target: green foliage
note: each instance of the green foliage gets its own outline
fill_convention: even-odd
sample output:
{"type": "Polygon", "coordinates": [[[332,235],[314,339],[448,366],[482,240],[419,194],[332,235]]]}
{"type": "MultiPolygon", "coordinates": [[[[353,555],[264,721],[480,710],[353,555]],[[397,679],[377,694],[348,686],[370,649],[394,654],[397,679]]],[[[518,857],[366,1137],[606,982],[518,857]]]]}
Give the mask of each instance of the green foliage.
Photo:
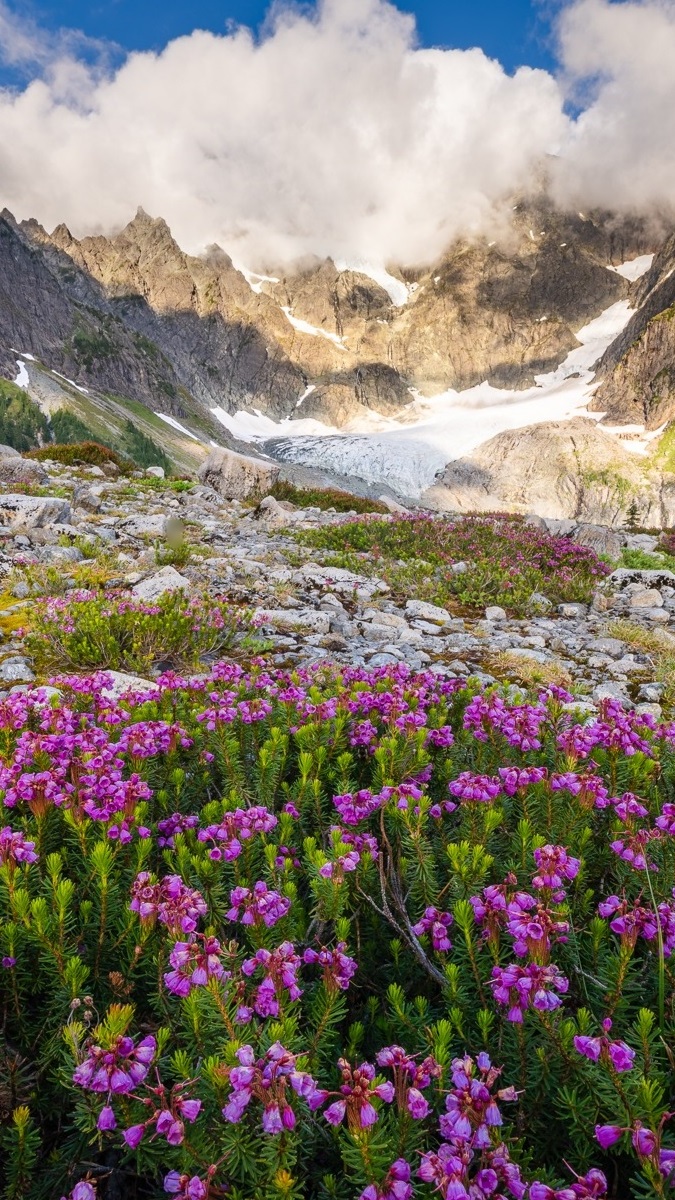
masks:
{"type": "Polygon", "coordinates": [[[454,519],[422,517],[394,517],[387,521],[373,519],[296,532],[295,537],[302,544],[333,552],[327,562],[378,575],[387,581],[395,595],[403,599],[411,594],[442,606],[455,603],[478,608],[497,604],[518,615],[529,612],[533,593],[542,594],[552,603],[589,601],[597,581],[611,569],[594,552],[567,539],[553,537],[526,523],[522,518],[493,514],[454,519]],[[454,563],[466,564],[462,572],[452,571],[454,563]]]}
{"type": "Polygon", "coordinates": [[[329,489],[298,487],[287,481],[279,480],[272,487],[269,493],[279,501],[287,501],[299,507],[316,507],[322,510],[333,509],[338,512],[371,513],[388,513],[387,506],[378,501],[356,496],[338,489],[329,489]]]}
{"type": "Polygon", "coordinates": [[[20,453],[24,453],[49,438],[49,426],[45,417],[36,403],[30,399],[25,390],[6,380],[0,378],[0,444],[11,446],[20,453]]]}
{"type": "Polygon", "coordinates": [[[165,669],[182,669],[196,666],[203,657],[222,653],[232,642],[239,623],[237,614],[224,603],[207,598],[188,599],[181,590],[164,594],[150,604],[119,593],[109,593],[103,596],[84,593],[74,599],[51,598],[32,607],[30,611],[30,627],[24,643],[40,671],[83,669],[87,670],[110,669],[142,673],[161,663],[165,669]]]}
{"type": "Polygon", "coordinates": [[[90,428],[73,412],[65,407],[55,411],[51,417],[51,430],[54,441],[59,444],[76,443],[90,443],[94,440],[90,428]]]}
{"type": "Polygon", "coordinates": [[[171,472],[173,464],[161,448],[129,419],[125,424],[122,444],[125,453],[130,458],[140,467],[159,466],[163,468],[167,474],[171,472]]]}
{"type": "Polygon", "coordinates": [[[671,569],[671,560],[664,554],[657,552],[652,553],[639,549],[633,549],[623,548],[619,566],[637,570],[648,569],[671,569]]]}
{"type": "Polygon", "coordinates": [[[118,348],[116,342],[103,328],[86,327],[80,326],[73,334],[70,344],[73,355],[80,366],[84,367],[87,371],[91,371],[95,364],[103,362],[118,355],[118,348]]]}
{"type": "MultiPolygon", "coordinates": [[[[0,752],[7,827],[0,848],[0,1196],[4,1200],[55,1200],[84,1178],[96,1179],[98,1200],[159,1198],[167,1171],[197,1177],[236,1199],[354,1200],[368,1187],[380,1188],[394,1160],[408,1160],[418,1200],[437,1194],[416,1176],[421,1154],[439,1150],[439,1120],[465,1055],[490,1054],[496,1069],[491,1081],[503,1123],[481,1131],[489,1144],[468,1158],[474,1175],[492,1151],[505,1148],[527,1182],[568,1188],[570,1171],[605,1170],[612,1200],[666,1196],[654,1155],[635,1156],[628,1133],[606,1154],[594,1139],[595,1124],[643,1125],[673,1147],[675,984],[672,955],[663,955],[662,990],[655,938],[644,925],[634,938],[597,911],[613,893],[649,919],[657,906],[670,941],[675,873],[671,834],[651,838],[649,881],[611,846],[616,837],[650,830],[675,794],[675,738],[606,705],[595,726],[554,692],[529,705],[525,696],[398,672],[313,670],[277,674],[258,662],[246,674],[229,660],[191,681],[165,679],[156,694],[111,701],[98,677],[60,680],[58,697],[17,693],[0,701],[0,752]],[[243,1045],[259,1059],[280,1043],[328,1094],[314,1111],[289,1082],[280,1089],[297,1120],[279,1133],[262,1132],[264,1092],[258,1082],[237,1120],[225,1118],[243,1045]],[[329,1124],[322,1113],[340,1096],[342,1063],[375,1063],[383,1046],[403,1047],[418,1066],[433,1055],[429,1078],[419,1085],[430,1111],[413,1119],[406,1102],[411,1075],[378,1064],[376,1083],[394,1080],[396,1087],[373,1098],[376,1121],[329,1124]],[[89,1089],[73,1077],[94,1046],[113,1058],[128,1037],[135,1046],[150,1036],[156,1042],[151,1072],[132,1088],[89,1089]],[[494,970],[557,967],[567,982],[557,1004],[532,1001],[516,1023],[492,986],[494,970]],[[211,979],[196,978],[183,996],[167,984],[185,946],[198,945],[211,936],[211,979]],[[259,884],[285,902],[274,919],[241,920],[232,892],[259,884]],[[156,1130],[154,1120],[183,1094],[200,1099],[201,1109],[172,1143],[156,1130]],[[283,974],[272,975],[270,1012],[260,998],[261,963],[280,950],[297,954],[297,995],[283,974]],[[594,1062],[578,1051],[574,1038],[605,1036],[635,1053],[631,1070],[615,1071],[605,1047],[594,1062]],[[595,807],[587,781],[602,781],[609,795],[638,796],[648,816],[622,821],[612,804],[595,807]],[[535,851],[564,846],[571,857],[558,882],[541,878],[535,851]],[[476,799],[447,792],[464,774],[499,782],[500,794],[476,799]],[[343,988],[315,953],[341,948],[358,966],[343,988]],[[431,928],[414,928],[430,907],[447,916],[451,945],[437,946],[431,928]],[[506,904],[526,913],[527,949],[517,949],[506,904]],[[475,909],[487,886],[504,901],[485,923],[475,909]],[[120,1131],[149,1123],[137,1149],[126,1148],[120,1131]],[[502,780],[501,768],[546,768],[528,779],[502,780]],[[117,1128],[97,1128],[102,1108],[113,1110],[117,1128]],[[376,800],[354,820],[346,801],[376,800]],[[7,832],[20,837],[23,857],[8,849],[7,832]],[[173,907],[177,887],[197,909],[173,907]],[[540,930],[551,918],[563,924],[547,940],[540,930]]],[[[481,1092],[458,1094],[475,1131],[481,1092]]],[[[66,639],[72,632],[73,605],[58,608],[66,639]]],[[[173,617],[166,609],[163,626],[170,641],[173,617]]]]}

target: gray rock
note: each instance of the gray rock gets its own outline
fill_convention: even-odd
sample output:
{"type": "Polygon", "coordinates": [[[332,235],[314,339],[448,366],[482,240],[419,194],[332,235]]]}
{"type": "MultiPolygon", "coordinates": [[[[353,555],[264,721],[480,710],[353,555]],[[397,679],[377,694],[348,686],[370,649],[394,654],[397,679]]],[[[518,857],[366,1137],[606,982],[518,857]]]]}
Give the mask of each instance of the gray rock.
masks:
{"type": "Polygon", "coordinates": [[[71,522],[71,508],[68,501],[57,497],[39,497],[10,494],[0,496],[0,524],[18,529],[23,528],[29,529],[71,522]]]}
{"type": "Polygon", "coordinates": [[[605,699],[616,699],[622,702],[625,707],[633,708],[634,706],[627,694],[624,687],[619,682],[605,682],[596,686],[593,690],[592,696],[594,701],[598,702],[605,699]]]}
{"type": "Polygon", "coordinates": [[[631,593],[629,599],[629,603],[631,607],[649,609],[663,606],[664,601],[660,591],[654,588],[640,588],[631,593]]]}
{"type": "Polygon", "coordinates": [[[102,694],[107,698],[115,700],[128,693],[140,693],[158,690],[158,684],[139,676],[115,671],[106,671],[109,680],[101,689],[102,694]]]}
{"type": "Polygon", "coordinates": [[[130,537],[140,538],[145,537],[163,537],[167,529],[167,517],[163,514],[138,514],[120,523],[118,528],[130,537]]]}
{"type": "Polygon", "coordinates": [[[385,505],[391,513],[402,515],[406,515],[411,511],[402,505],[386,495],[378,497],[379,502],[385,505]]]}
{"type": "Polygon", "coordinates": [[[15,458],[21,457],[18,451],[11,447],[0,443],[0,459],[15,458]]]}
{"type": "Polygon", "coordinates": [[[11,456],[0,459],[0,484],[10,487],[18,485],[35,484],[42,485],[48,483],[48,476],[42,464],[36,460],[11,456]]]}
{"type": "MultiPolygon", "coordinates": [[[[328,613],[311,609],[271,609],[259,608],[254,611],[254,617],[257,622],[283,629],[296,630],[302,630],[312,633],[327,635],[330,631],[330,617],[328,613]]],[[[391,629],[387,629],[387,636],[391,635],[391,629]]]]}
{"type": "Polygon", "coordinates": [[[636,583],[642,584],[644,588],[657,589],[663,586],[675,586],[675,573],[665,569],[640,569],[618,568],[608,576],[605,582],[605,586],[614,587],[624,590],[629,584],[636,583]]]}
{"type": "Polygon", "coordinates": [[[625,643],[618,639],[610,637],[598,637],[587,644],[587,650],[617,658],[622,656],[626,648],[625,643]]]}
{"type": "Polygon", "coordinates": [[[485,619],[489,622],[501,621],[507,619],[506,611],[501,606],[491,606],[485,609],[485,619]]]}
{"type": "Polygon", "coordinates": [[[444,608],[424,601],[412,599],[407,601],[405,607],[406,615],[410,618],[424,621],[444,624],[452,619],[450,613],[444,608]]]}
{"type": "Polygon", "coordinates": [[[389,665],[400,661],[400,656],[394,654],[390,652],[386,652],[382,651],[375,654],[370,658],[369,663],[370,666],[376,667],[389,665]]]}
{"type": "Polygon", "coordinates": [[[217,448],[212,451],[198,471],[200,481],[213,489],[228,500],[245,499],[252,495],[267,493],[279,477],[280,467],[273,463],[240,454],[225,448],[217,448]]]}
{"type": "Polygon", "coordinates": [[[463,574],[468,572],[469,568],[467,563],[463,561],[459,561],[451,565],[451,572],[456,575],[463,574]]]}
{"type": "Polygon", "coordinates": [[[174,592],[179,590],[188,591],[191,585],[190,580],[183,576],[171,566],[166,566],[151,576],[134,585],[132,589],[134,595],[140,600],[153,601],[168,592],[174,592]]]}
{"type": "Polygon", "coordinates": [[[80,508],[92,513],[98,512],[102,506],[102,500],[100,495],[86,484],[75,488],[73,494],[73,503],[75,507],[80,508]]]}
{"type": "Polygon", "coordinates": [[[19,657],[5,659],[0,665],[0,680],[4,683],[30,683],[35,679],[35,675],[30,668],[26,659],[19,657]]]}
{"type": "Polygon", "coordinates": [[[659,702],[665,688],[665,684],[658,682],[652,682],[641,685],[638,691],[638,696],[641,701],[652,704],[659,702]]]}
{"type": "Polygon", "coordinates": [[[369,599],[378,594],[386,594],[389,590],[388,585],[381,579],[364,577],[342,568],[321,566],[315,563],[308,563],[294,573],[293,581],[301,585],[311,585],[321,588],[329,589],[343,595],[350,595],[354,593],[361,599],[369,599]]]}
{"type": "Polygon", "coordinates": [[[82,561],[84,556],[80,550],[74,546],[63,546],[56,545],[52,546],[45,546],[40,549],[39,555],[40,561],[57,563],[61,562],[68,563],[76,563],[82,561]]]}
{"type": "Polygon", "coordinates": [[[528,602],[528,607],[531,611],[540,612],[548,612],[552,610],[553,606],[552,602],[544,595],[538,592],[533,592],[530,596],[528,602]]]}
{"type": "Polygon", "coordinates": [[[149,466],[145,472],[146,476],[161,479],[165,479],[165,473],[164,469],[160,466],[149,466]]]}
{"type": "Polygon", "coordinates": [[[558,611],[561,616],[569,619],[582,618],[587,614],[588,608],[586,605],[574,603],[568,603],[558,605],[558,611]]]}

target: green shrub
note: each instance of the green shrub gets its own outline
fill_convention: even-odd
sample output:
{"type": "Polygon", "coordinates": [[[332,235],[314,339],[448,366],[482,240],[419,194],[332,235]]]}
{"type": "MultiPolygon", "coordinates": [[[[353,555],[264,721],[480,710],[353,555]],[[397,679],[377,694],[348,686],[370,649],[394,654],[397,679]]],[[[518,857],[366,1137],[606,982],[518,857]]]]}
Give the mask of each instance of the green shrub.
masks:
{"type": "Polygon", "coordinates": [[[413,595],[443,605],[453,602],[472,607],[500,604],[515,614],[526,614],[533,592],[544,594],[552,603],[590,601],[595,584],[612,569],[591,550],[570,540],[550,536],[517,516],[495,514],[454,519],[434,519],[428,516],[396,517],[388,521],[360,520],[324,528],[296,532],[296,539],[302,544],[335,552],[334,563],[381,575],[400,599],[413,595]],[[453,573],[452,565],[463,561],[468,568],[462,573],[453,573]]]}
{"type": "Polygon", "coordinates": [[[50,444],[39,449],[31,451],[28,456],[40,460],[51,460],[68,466],[87,465],[103,466],[110,463],[114,464],[120,471],[127,473],[133,468],[134,464],[108,447],[98,442],[91,441],[80,443],[50,444]]]}
{"type": "Polygon", "coordinates": [[[91,592],[81,592],[74,598],[52,597],[34,606],[30,615],[31,626],[25,640],[27,652],[32,655],[38,671],[111,669],[143,673],[160,664],[166,669],[184,669],[196,666],[202,657],[222,653],[231,643],[239,624],[236,613],[224,603],[207,598],[189,599],[179,591],[165,594],[151,603],[117,592],[102,596],[91,592]]]}
{"type": "Polygon", "coordinates": [[[103,330],[81,327],[76,330],[72,337],[71,344],[72,351],[78,363],[87,370],[91,370],[94,364],[116,356],[118,349],[116,344],[103,330]]]}
{"type": "Polygon", "coordinates": [[[0,443],[10,446],[22,454],[49,439],[49,425],[44,415],[36,403],[27,395],[26,391],[9,381],[0,378],[0,443]]]}
{"type": "Polygon", "coordinates": [[[380,502],[356,496],[338,489],[329,489],[297,487],[289,482],[278,480],[268,492],[277,500],[290,502],[300,507],[316,507],[325,510],[332,508],[339,512],[372,513],[388,513],[387,506],[380,502]]]}
{"type": "Polygon", "coordinates": [[[669,569],[671,564],[665,553],[653,552],[649,552],[639,549],[633,549],[623,548],[620,561],[621,567],[637,570],[650,569],[669,569]]]}

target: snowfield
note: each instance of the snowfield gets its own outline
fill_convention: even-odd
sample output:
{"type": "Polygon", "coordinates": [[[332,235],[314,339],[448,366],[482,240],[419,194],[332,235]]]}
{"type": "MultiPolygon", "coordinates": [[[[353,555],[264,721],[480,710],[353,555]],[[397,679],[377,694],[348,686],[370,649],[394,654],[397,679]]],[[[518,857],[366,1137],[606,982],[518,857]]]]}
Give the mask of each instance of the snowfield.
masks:
{"type": "Polygon", "coordinates": [[[548,421],[563,420],[582,413],[598,420],[602,414],[585,412],[595,387],[593,368],[606,349],[626,325],[633,311],[626,300],[616,303],[576,334],[579,344],[555,371],[536,377],[535,386],[521,391],[498,389],[485,382],[464,392],[451,390],[431,398],[415,395],[405,414],[405,420],[392,420],[373,413],[340,430],[313,419],[274,421],[260,413],[239,412],[233,415],[216,408],[213,413],[236,437],[259,443],[274,440],[274,445],[266,447],[281,461],[319,467],[347,476],[355,476],[371,484],[385,484],[404,496],[417,499],[447,462],[465,456],[486,440],[501,432],[548,421]]]}

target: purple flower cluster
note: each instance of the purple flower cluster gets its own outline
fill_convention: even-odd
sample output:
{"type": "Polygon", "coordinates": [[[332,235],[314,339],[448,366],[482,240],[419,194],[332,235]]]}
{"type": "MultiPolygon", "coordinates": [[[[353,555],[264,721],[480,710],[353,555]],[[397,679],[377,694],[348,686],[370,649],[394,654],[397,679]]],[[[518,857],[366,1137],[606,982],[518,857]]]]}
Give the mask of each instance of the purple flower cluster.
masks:
{"type": "Polygon", "coordinates": [[[207,905],[200,893],[187,887],[178,875],[165,876],[160,882],[154,882],[150,873],[143,871],[137,876],[132,886],[130,910],[136,912],[144,925],[152,926],[157,919],[166,926],[173,936],[194,932],[200,919],[207,911],[207,905]]]}
{"type": "Polygon", "coordinates": [[[335,948],[322,947],[317,950],[310,948],[304,949],[303,960],[305,964],[318,965],[323,968],[323,981],[328,991],[347,990],[351,979],[357,970],[357,962],[346,953],[346,942],[339,942],[335,948]]]}
{"type": "Polygon", "coordinates": [[[222,860],[231,861],[239,857],[242,852],[242,842],[251,838],[256,834],[270,832],[278,823],[276,816],[260,805],[246,809],[238,809],[224,814],[222,820],[217,824],[213,824],[199,831],[198,840],[204,843],[214,843],[209,853],[210,858],[216,861],[222,860]]]}
{"type": "Polygon", "coordinates": [[[495,1090],[501,1071],[493,1067],[488,1054],[479,1054],[475,1060],[469,1056],[453,1060],[451,1071],[453,1086],[446,1098],[446,1112],[440,1117],[440,1131],[444,1140],[436,1152],[423,1153],[418,1175],[425,1182],[432,1184],[445,1200],[483,1200],[507,1193],[516,1200],[523,1200],[527,1189],[517,1165],[511,1162],[507,1147],[500,1140],[499,1135],[502,1119],[499,1103],[513,1101],[518,1097],[513,1087],[495,1090]]]}
{"type": "Polygon", "coordinates": [[[412,928],[413,932],[419,937],[427,934],[431,935],[433,949],[438,952],[447,952],[453,947],[447,932],[454,922],[453,914],[446,912],[442,912],[434,907],[428,907],[423,916],[412,928]]]}
{"type": "Polygon", "coordinates": [[[494,966],[492,972],[491,984],[495,1000],[506,1007],[508,1020],[518,1024],[522,1023],[526,1011],[530,1008],[543,1012],[553,1011],[561,1005],[563,996],[569,990],[569,981],[554,964],[543,966],[532,962],[525,966],[510,963],[507,967],[494,966]]]}
{"type": "MultiPolygon", "coordinates": [[[[297,981],[297,973],[301,965],[301,960],[291,942],[285,941],[272,952],[261,947],[252,958],[244,960],[241,969],[244,975],[253,976],[260,967],[265,976],[256,989],[253,1007],[256,1013],[263,1018],[280,1016],[280,1001],[285,990],[291,1001],[297,1000],[303,993],[297,981]]],[[[237,1018],[243,1023],[253,1015],[246,1006],[241,1006],[237,1018]]]]}
{"type": "Polygon", "coordinates": [[[232,890],[230,897],[230,907],[226,915],[228,921],[240,921],[243,925],[272,927],[290,911],[291,900],[282,896],[276,891],[268,888],[264,881],[257,881],[252,889],[240,886],[232,890]]]}
{"type": "Polygon", "coordinates": [[[635,1052],[622,1040],[611,1041],[607,1036],[612,1027],[612,1022],[608,1017],[603,1023],[603,1036],[593,1037],[578,1035],[574,1037],[574,1046],[578,1053],[595,1063],[602,1061],[610,1064],[614,1071],[621,1073],[631,1070],[634,1062],[635,1052]]]}
{"type": "Polygon", "coordinates": [[[378,1111],[372,1101],[376,1098],[390,1104],[394,1098],[394,1088],[391,1082],[375,1084],[376,1074],[373,1065],[365,1062],[353,1068],[344,1058],[338,1061],[342,1076],[342,1080],[337,1099],[324,1111],[324,1117],[333,1126],[339,1126],[346,1117],[349,1130],[355,1133],[370,1127],[378,1121],[378,1111]]]}
{"type": "Polygon", "coordinates": [[[326,1098],[326,1093],[319,1089],[314,1079],[297,1066],[297,1057],[285,1049],[279,1042],[275,1042],[262,1058],[257,1059],[251,1045],[242,1046],[236,1053],[239,1065],[229,1069],[230,1097],[222,1112],[227,1122],[239,1123],[253,1098],[262,1104],[262,1127],[266,1134],[277,1134],[295,1127],[297,1118],[288,1093],[289,1085],[292,1093],[304,1100],[312,1111],[316,1110],[326,1098]]]}
{"type": "Polygon", "coordinates": [[[422,1090],[430,1086],[433,1079],[439,1079],[442,1074],[442,1067],[431,1055],[419,1063],[400,1046],[393,1045],[384,1048],[377,1053],[376,1060],[378,1065],[391,1068],[393,1072],[395,1097],[399,1111],[406,1111],[416,1120],[423,1119],[429,1114],[431,1107],[422,1090]]]}
{"type": "Polygon", "coordinates": [[[169,991],[182,998],[187,997],[194,988],[207,986],[210,980],[220,981],[228,978],[220,958],[221,948],[219,941],[215,937],[197,934],[191,937],[189,941],[177,941],[168,957],[172,970],[164,974],[164,982],[169,991]]]}
{"type": "Polygon", "coordinates": [[[0,830],[0,864],[7,867],[11,876],[18,865],[36,863],[39,857],[35,851],[35,843],[29,840],[20,832],[15,832],[7,825],[0,830]]]}
{"type": "Polygon", "coordinates": [[[157,1046],[154,1036],[147,1036],[136,1045],[131,1037],[120,1036],[107,1048],[92,1043],[87,1047],[86,1056],[73,1073],[73,1082],[86,1090],[107,1095],[107,1101],[99,1115],[98,1128],[105,1131],[115,1129],[117,1122],[111,1103],[112,1096],[130,1094],[146,1077],[156,1052],[157,1046]]]}

